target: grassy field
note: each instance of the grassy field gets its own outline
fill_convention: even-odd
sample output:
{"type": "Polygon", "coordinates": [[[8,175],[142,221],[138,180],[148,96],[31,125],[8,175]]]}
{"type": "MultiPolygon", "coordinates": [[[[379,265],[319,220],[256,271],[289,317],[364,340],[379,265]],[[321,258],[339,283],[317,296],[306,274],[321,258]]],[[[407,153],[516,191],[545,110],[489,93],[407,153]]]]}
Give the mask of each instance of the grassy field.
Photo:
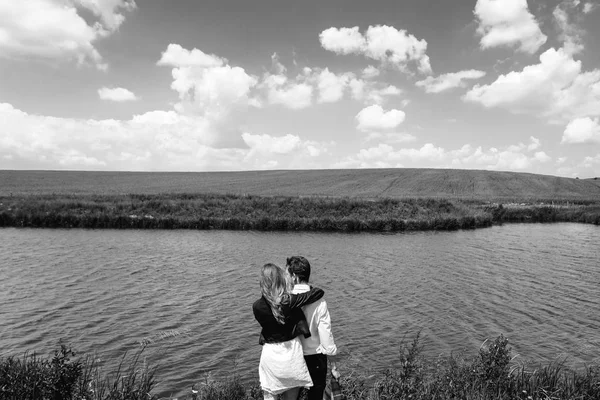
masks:
{"type": "Polygon", "coordinates": [[[0,227],[176,229],[289,230],[316,231],[374,231],[447,230],[485,227],[501,222],[579,222],[600,224],[600,187],[595,181],[503,172],[422,169],[381,170],[274,171],[227,173],[166,173],[28,172],[0,171],[0,227]]]}
{"type": "Polygon", "coordinates": [[[587,182],[591,183],[600,187],[600,178],[596,177],[594,178],[585,179],[584,181],[587,182]]]}
{"type": "Polygon", "coordinates": [[[225,172],[177,173],[153,172],[96,172],[46,171],[0,171],[0,195],[63,194],[77,195],[154,194],[227,194],[265,196],[296,196],[386,198],[434,198],[487,200],[504,202],[538,200],[600,200],[600,185],[592,179],[576,179],[524,173],[472,170],[414,169],[395,169],[325,170],[225,172]]]}

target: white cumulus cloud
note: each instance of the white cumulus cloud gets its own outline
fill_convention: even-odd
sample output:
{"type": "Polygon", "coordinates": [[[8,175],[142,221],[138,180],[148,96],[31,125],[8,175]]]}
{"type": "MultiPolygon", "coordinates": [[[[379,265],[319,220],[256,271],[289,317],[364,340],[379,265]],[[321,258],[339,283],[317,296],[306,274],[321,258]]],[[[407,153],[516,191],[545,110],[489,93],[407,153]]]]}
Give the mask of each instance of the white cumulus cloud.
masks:
{"type": "Polygon", "coordinates": [[[531,137],[529,144],[520,143],[516,145],[512,145],[502,149],[492,147],[487,149],[466,144],[459,148],[451,150],[447,150],[432,143],[427,143],[417,148],[397,148],[387,143],[383,143],[361,150],[355,155],[348,157],[335,165],[339,168],[375,168],[408,167],[420,168],[427,167],[503,170],[528,170],[533,169],[542,164],[549,162],[551,158],[543,151],[533,151],[531,144],[539,143],[538,139],[531,137]]]}
{"type": "Polygon", "coordinates": [[[117,88],[110,88],[104,87],[100,89],[99,88],[98,93],[100,99],[118,102],[133,101],[138,100],[138,97],[132,92],[127,89],[119,87],[117,88]]]}
{"type": "Polygon", "coordinates": [[[564,123],[576,118],[600,115],[600,69],[582,72],[581,61],[573,59],[572,55],[562,49],[556,50],[552,48],[541,54],[539,64],[527,66],[521,71],[513,71],[505,75],[501,75],[492,83],[488,85],[476,85],[462,98],[466,101],[479,103],[489,108],[498,107],[506,109],[516,114],[528,114],[535,115],[555,123],[564,123]]]}
{"type": "Polygon", "coordinates": [[[587,117],[584,118],[579,118],[572,121],[568,124],[563,134],[561,142],[563,144],[600,144],[600,121],[598,117],[594,119],[587,117]]]}
{"type": "Polygon", "coordinates": [[[313,88],[311,85],[305,82],[300,82],[290,81],[285,75],[269,75],[263,79],[261,86],[266,88],[267,92],[267,99],[270,104],[279,104],[291,109],[302,109],[308,107],[312,104],[313,88]]]}
{"type": "Polygon", "coordinates": [[[465,87],[467,80],[474,80],[479,79],[485,76],[487,72],[476,70],[466,70],[464,71],[444,74],[436,77],[429,76],[423,80],[416,82],[416,86],[424,88],[427,93],[438,93],[452,89],[452,88],[465,87]]]}
{"type": "Polygon", "coordinates": [[[350,54],[363,52],[367,45],[366,38],[360,33],[358,25],[352,28],[343,27],[338,29],[333,27],[322,31],[319,36],[322,47],[327,50],[332,51],[338,54],[350,54]]]}
{"type": "Polygon", "coordinates": [[[342,99],[345,91],[354,75],[350,73],[337,74],[330,72],[328,68],[326,68],[317,75],[317,86],[319,91],[318,102],[321,103],[329,103],[336,102],[342,99]]]}
{"type": "Polygon", "coordinates": [[[65,1],[43,0],[28,0],[26,1],[0,1],[0,56],[15,58],[34,58],[58,60],[75,60],[79,65],[90,63],[103,70],[108,67],[95,46],[97,41],[114,33],[125,20],[124,11],[132,11],[136,6],[133,0],[79,0],[65,1]],[[89,11],[97,20],[90,20],[81,15],[89,11]]]}
{"type": "Polygon", "coordinates": [[[258,78],[247,73],[243,68],[229,65],[226,60],[214,55],[208,55],[198,49],[187,50],[176,44],[170,44],[162,55],[157,64],[172,66],[172,72],[173,81],[170,87],[177,92],[180,100],[175,106],[176,111],[183,115],[201,118],[207,126],[205,130],[210,132],[219,146],[245,146],[241,138],[241,130],[248,107],[251,102],[251,92],[258,82],[258,78]]]}
{"type": "MultiPolygon", "coordinates": [[[[311,106],[313,102],[313,95],[314,91],[313,84],[314,78],[311,77],[316,73],[311,68],[305,67],[303,72],[294,78],[288,78],[287,73],[287,68],[279,62],[278,56],[275,52],[271,57],[272,61],[272,72],[265,73],[258,85],[259,93],[265,98],[268,104],[277,104],[292,109],[302,109],[311,106]]],[[[258,100],[261,104],[263,100],[258,100]]]]}
{"type": "Polygon", "coordinates": [[[405,114],[402,110],[393,109],[386,111],[379,105],[371,105],[361,110],[355,117],[358,123],[357,129],[367,132],[372,131],[386,130],[393,129],[400,125],[405,119],[405,114]]]}
{"type": "Polygon", "coordinates": [[[526,0],[477,0],[474,12],[479,22],[478,33],[482,36],[480,42],[482,49],[504,46],[515,47],[520,51],[534,54],[547,40],[547,36],[542,33],[536,20],[529,10],[526,0]]]}
{"type": "Polygon", "coordinates": [[[166,50],[162,53],[161,58],[156,64],[159,65],[181,67],[188,67],[193,66],[205,68],[219,67],[227,63],[227,60],[212,54],[207,54],[196,48],[192,49],[191,51],[184,48],[178,44],[169,44],[166,50]]]}
{"type": "Polygon", "coordinates": [[[391,26],[381,25],[369,26],[364,35],[360,33],[358,27],[348,28],[344,27],[340,28],[331,27],[321,32],[319,39],[322,47],[337,54],[361,54],[368,58],[379,61],[385,65],[392,66],[404,72],[410,72],[409,65],[414,64],[421,73],[431,73],[430,59],[426,53],[427,43],[424,39],[420,40],[413,35],[404,30],[399,30],[391,26]]]}
{"type": "Polygon", "coordinates": [[[214,170],[242,170],[272,168],[306,168],[307,163],[315,167],[324,167],[314,158],[327,153],[332,144],[305,140],[290,134],[279,137],[252,134],[245,132],[239,135],[244,147],[223,147],[218,137],[222,132],[216,131],[212,120],[199,116],[183,115],[175,111],[153,111],[138,115],[129,120],[103,120],[60,118],[29,114],[6,103],[0,103],[0,168],[25,169],[149,170],[193,171],[214,170]]]}

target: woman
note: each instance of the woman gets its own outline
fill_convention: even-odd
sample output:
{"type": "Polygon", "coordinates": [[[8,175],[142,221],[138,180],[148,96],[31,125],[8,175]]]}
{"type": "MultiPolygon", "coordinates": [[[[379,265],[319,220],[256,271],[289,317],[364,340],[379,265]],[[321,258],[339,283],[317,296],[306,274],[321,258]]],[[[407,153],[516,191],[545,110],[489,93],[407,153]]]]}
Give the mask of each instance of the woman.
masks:
{"type": "Polygon", "coordinates": [[[304,360],[302,347],[298,335],[302,334],[306,337],[310,337],[310,330],[300,307],[320,299],[324,293],[321,289],[313,288],[308,292],[297,295],[291,294],[291,281],[284,270],[273,264],[265,264],[261,271],[260,285],[262,297],[253,304],[253,311],[256,319],[262,327],[259,343],[263,345],[259,367],[259,377],[265,400],[273,400],[281,393],[284,400],[296,400],[300,387],[309,387],[313,384],[304,360]]]}

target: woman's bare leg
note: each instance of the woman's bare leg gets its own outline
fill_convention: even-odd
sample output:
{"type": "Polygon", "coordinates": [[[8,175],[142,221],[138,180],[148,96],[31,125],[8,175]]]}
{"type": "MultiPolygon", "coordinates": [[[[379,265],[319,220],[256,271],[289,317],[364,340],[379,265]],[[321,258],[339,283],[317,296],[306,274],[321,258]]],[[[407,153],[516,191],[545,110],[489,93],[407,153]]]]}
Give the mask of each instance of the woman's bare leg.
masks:
{"type": "Polygon", "coordinates": [[[274,395],[266,391],[263,391],[263,394],[264,400],[277,400],[277,395],[274,395]]]}
{"type": "Polygon", "coordinates": [[[285,392],[283,392],[281,396],[282,400],[297,400],[299,395],[300,387],[296,387],[288,390],[285,392]]]}

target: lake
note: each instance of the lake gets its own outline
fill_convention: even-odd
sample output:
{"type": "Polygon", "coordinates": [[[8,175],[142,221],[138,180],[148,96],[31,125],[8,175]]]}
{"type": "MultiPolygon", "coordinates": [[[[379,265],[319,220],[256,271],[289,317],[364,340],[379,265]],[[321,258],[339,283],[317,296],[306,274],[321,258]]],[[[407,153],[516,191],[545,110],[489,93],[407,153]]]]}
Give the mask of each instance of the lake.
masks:
{"type": "Polygon", "coordinates": [[[219,378],[236,369],[245,381],[258,379],[259,325],[253,318],[251,305],[259,296],[259,268],[268,261],[284,266],[286,256],[305,255],[314,267],[310,282],[325,289],[336,342],[342,351],[341,370],[355,363],[378,371],[395,363],[403,337],[407,343],[421,330],[425,356],[433,358],[451,352],[475,355],[483,341],[505,334],[519,361],[549,361],[565,355],[573,366],[600,361],[600,226],[564,223],[559,224],[510,224],[471,231],[382,234],[301,233],[222,231],[57,230],[0,229],[0,356],[19,355],[26,351],[47,355],[55,349],[60,338],[78,351],[111,362],[137,350],[143,340],[150,342],[143,353],[151,363],[158,362],[159,394],[164,396],[186,394],[193,383],[202,381],[208,372],[219,378]]]}

